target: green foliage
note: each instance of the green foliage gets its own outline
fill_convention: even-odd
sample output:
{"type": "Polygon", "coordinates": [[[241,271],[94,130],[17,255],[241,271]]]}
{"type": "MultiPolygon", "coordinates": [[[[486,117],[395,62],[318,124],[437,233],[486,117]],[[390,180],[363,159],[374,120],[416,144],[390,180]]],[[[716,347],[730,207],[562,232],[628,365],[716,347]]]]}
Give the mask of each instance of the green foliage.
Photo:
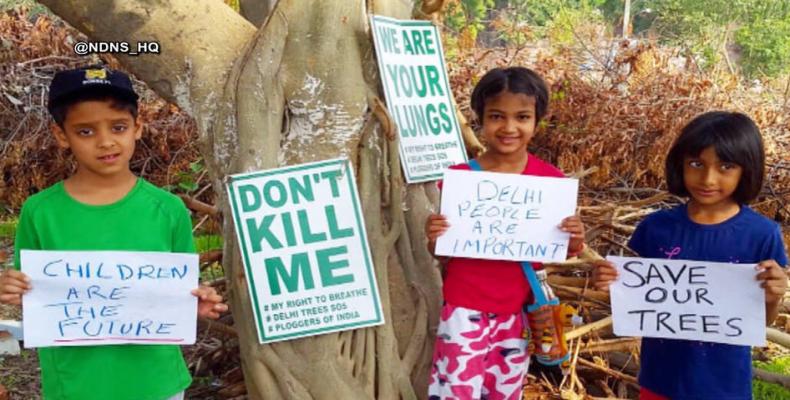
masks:
{"type": "Polygon", "coordinates": [[[18,219],[13,219],[5,221],[0,221],[0,239],[13,239],[15,235],[15,232],[18,221],[18,219]]]}
{"type": "MultiPolygon", "coordinates": [[[[755,400],[782,400],[790,398],[790,390],[787,389],[777,384],[763,382],[755,379],[753,382],[753,396],[755,400]]],[[[790,374],[790,355],[784,357],[780,357],[768,363],[757,361],[754,362],[754,366],[767,371],[786,375],[790,374]]]]}
{"type": "Polygon", "coordinates": [[[742,49],[744,57],[741,64],[746,76],[757,76],[761,75],[774,76],[790,71],[790,14],[783,19],[761,20],[737,30],[735,40],[742,49]]]}
{"type": "Polygon", "coordinates": [[[189,164],[189,170],[178,172],[175,177],[177,183],[163,186],[164,189],[172,192],[176,191],[188,194],[195,192],[199,189],[198,179],[204,170],[205,167],[200,159],[189,164]]]}
{"type": "Polygon", "coordinates": [[[545,36],[554,44],[567,46],[577,42],[578,36],[585,26],[598,26],[602,22],[601,13],[589,6],[576,8],[561,8],[557,13],[553,20],[548,24],[545,36]]]}
{"type": "Polygon", "coordinates": [[[449,3],[444,13],[444,23],[453,33],[468,36],[473,42],[481,31],[492,30],[498,38],[511,45],[522,46],[532,41],[545,38],[566,43],[572,39],[574,28],[580,24],[592,21],[602,21],[598,8],[604,5],[608,0],[457,0],[449,3]]]}
{"type": "Polygon", "coordinates": [[[198,253],[201,253],[213,250],[217,250],[222,249],[223,245],[223,238],[218,235],[202,235],[194,237],[195,246],[198,253]]]}
{"type": "Polygon", "coordinates": [[[541,1],[533,0],[500,0],[499,3],[509,11],[514,12],[513,18],[517,18],[537,27],[544,27],[555,23],[557,18],[561,13],[575,10],[583,10],[588,12],[593,10],[597,10],[605,4],[607,0],[545,0],[541,1]]]}
{"type": "MultiPolygon", "coordinates": [[[[740,66],[745,77],[754,78],[765,76],[774,77],[790,71],[790,0],[631,0],[631,26],[635,35],[651,34],[664,43],[684,48],[694,55],[701,66],[710,68],[723,65],[728,49],[735,56],[731,63],[733,67],[740,66]]],[[[463,47],[462,43],[474,43],[479,33],[488,30],[509,45],[522,46],[539,39],[548,39],[553,44],[566,45],[578,40],[578,31],[586,25],[599,24],[611,27],[621,26],[624,12],[624,0],[456,0],[450,2],[445,12],[445,25],[465,38],[451,44],[463,47]]]]}
{"type": "Polygon", "coordinates": [[[2,12],[18,8],[19,7],[23,7],[29,10],[29,18],[34,19],[40,14],[50,14],[49,10],[44,6],[33,0],[0,0],[0,12],[2,12]]]}
{"type": "Polygon", "coordinates": [[[601,22],[601,15],[598,9],[606,0],[548,0],[544,1],[526,0],[500,0],[498,3],[500,24],[503,28],[500,37],[510,44],[521,46],[532,40],[547,38],[554,43],[563,45],[570,44],[574,39],[574,30],[581,25],[592,21],[601,22]]]}
{"type": "Polygon", "coordinates": [[[456,32],[467,30],[471,32],[473,38],[477,37],[477,33],[485,28],[484,22],[486,19],[488,11],[495,5],[493,0],[458,0],[449,3],[445,13],[445,17],[444,22],[447,27],[456,32]]]}
{"type": "Polygon", "coordinates": [[[724,56],[726,45],[735,44],[742,50],[742,58],[740,62],[746,77],[774,76],[790,70],[790,2],[782,0],[634,0],[632,9],[634,15],[641,15],[647,12],[655,15],[650,26],[640,26],[635,23],[635,33],[649,29],[657,32],[661,40],[689,48],[701,61],[703,66],[714,66],[721,62],[724,56]]]}
{"type": "Polygon", "coordinates": [[[221,278],[225,276],[224,268],[219,262],[215,262],[211,264],[202,268],[200,274],[200,282],[208,282],[216,280],[221,278]]]}
{"type": "MultiPolygon", "coordinates": [[[[199,253],[215,250],[221,250],[223,247],[223,238],[219,235],[199,235],[194,238],[196,250],[199,253]]],[[[224,268],[220,263],[215,262],[210,265],[202,266],[200,274],[200,281],[202,282],[215,280],[224,276],[224,268]]]]}

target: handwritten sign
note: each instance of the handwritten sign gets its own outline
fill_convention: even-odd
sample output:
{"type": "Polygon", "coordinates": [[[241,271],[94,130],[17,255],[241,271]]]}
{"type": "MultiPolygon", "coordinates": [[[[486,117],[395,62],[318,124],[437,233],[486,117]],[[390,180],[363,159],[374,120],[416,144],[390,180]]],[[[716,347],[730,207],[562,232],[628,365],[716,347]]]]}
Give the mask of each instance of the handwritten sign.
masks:
{"type": "Polygon", "coordinates": [[[344,158],[265,171],[233,175],[228,187],[236,230],[242,254],[260,342],[265,343],[382,324],[383,317],[353,172],[349,161],[344,158]]]}
{"type": "Polygon", "coordinates": [[[578,181],[574,179],[529,176],[503,173],[455,170],[447,170],[444,175],[441,205],[441,213],[447,217],[450,227],[437,241],[436,254],[448,256],[504,260],[548,262],[564,260],[567,255],[569,235],[558,228],[563,219],[575,213],[578,185],[578,181]]]}
{"type": "Polygon", "coordinates": [[[764,291],[755,279],[757,273],[753,265],[733,264],[680,260],[631,258],[607,256],[616,266],[620,277],[610,286],[614,331],[619,336],[639,336],[695,340],[739,345],[764,346],[766,341],[764,291]]]}
{"type": "Polygon", "coordinates": [[[379,69],[382,79],[388,108],[398,128],[401,162],[408,183],[431,181],[440,179],[444,170],[451,165],[467,162],[465,148],[452,99],[438,29],[428,21],[397,20],[373,15],[371,19],[379,69]]]}
{"type": "Polygon", "coordinates": [[[122,344],[194,344],[196,334],[197,300],[190,292],[198,286],[198,254],[105,251],[43,251],[21,250],[21,270],[30,277],[32,289],[23,298],[24,347],[71,346],[122,344]]]}

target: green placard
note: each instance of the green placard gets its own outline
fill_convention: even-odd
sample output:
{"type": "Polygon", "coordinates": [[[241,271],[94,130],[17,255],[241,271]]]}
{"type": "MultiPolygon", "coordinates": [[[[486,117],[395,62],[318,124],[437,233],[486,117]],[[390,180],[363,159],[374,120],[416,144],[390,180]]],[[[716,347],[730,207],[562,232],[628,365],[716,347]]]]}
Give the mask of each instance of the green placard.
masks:
{"type": "Polygon", "coordinates": [[[397,20],[373,15],[371,21],[379,69],[384,88],[388,109],[398,127],[401,162],[408,183],[414,183],[441,179],[444,170],[451,165],[467,162],[466,152],[452,99],[452,95],[446,70],[441,42],[438,29],[428,21],[397,20]]]}
{"type": "Polygon", "coordinates": [[[266,343],[382,324],[383,316],[354,176],[350,162],[345,158],[230,176],[227,186],[235,227],[244,264],[260,342],[266,343]]]}

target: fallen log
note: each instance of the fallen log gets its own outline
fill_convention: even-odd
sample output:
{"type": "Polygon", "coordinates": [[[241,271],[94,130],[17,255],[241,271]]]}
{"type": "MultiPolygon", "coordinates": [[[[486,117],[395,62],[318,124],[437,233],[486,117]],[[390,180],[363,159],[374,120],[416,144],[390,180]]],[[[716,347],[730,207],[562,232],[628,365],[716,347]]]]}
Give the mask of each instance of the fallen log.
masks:
{"type": "Polygon", "coordinates": [[[604,372],[609,375],[618,379],[622,380],[626,382],[634,385],[638,387],[638,383],[637,379],[633,376],[628,375],[624,373],[599,365],[593,362],[587,360],[583,358],[579,358],[578,361],[581,365],[604,372]]]}
{"type": "Polygon", "coordinates": [[[605,318],[598,321],[587,324],[580,327],[567,332],[565,336],[568,341],[582,336],[590,332],[604,328],[610,326],[612,323],[612,318],[613,317],[609,316],[605,318]]]}
{"type": "Polygon", "coordinates": [[[777,384],[782,386],[785,388],[790,389],[790,375],[779,374],[767,371],[757,368],[753,368],[753,375],[755,378],[765,382],[777,384]]]}
{"type": "Polygon", "coordinates": [[[572,271],[587,272],[591,270],[592,266],[588,260],[578,259],[573,259],[561,263],[545,264],[544,267],[547,273],[550,276],[557,273],[565,273],[572,270],[572,271]]]}
{"type": "Polygon", "coordinates": [[[767,330],[767,339],[772,342],[780,345],[790,350],[790,335],[774,328],[769,327],[767,330]]]}
{"type": "Polygon", "coordinates": [[[591,341],[586,343],[582,346],[581,351],[588,354],[591,353],[607,353],[613,351],[631,351],[639,346],[639,338],[618,338],[618,339],[591,341]]]}
{"type": "Polygon", "coordinates": [[[213,250],[202,253],[200,253],[199,258],[199,264],[210,264],[216,262],[221,262],[223,255],[223,250],[213,250]]]}
{"type": "Polygon", "coordinates": [[[580,288],[591,287],[590,280],[584,277],[569,277],[558,275],[548,275],[548,280],[549,284],[554,285],[566,286],[580,288]]]}
{"type": "Polygon", "coordinates": [[[639,371],[638,358],[634,355],[630,353],[626,353],[613,351],[607,354],[607,358],[610,366],[620,371],[636,377],[639,371]]]}
{"type": "Polygon", "coordinates": [[[186,207],[193,211],[204,214],[211,215],[215,215],[219,213],[218,207],[208,204],[194,198],[184,195],[179,195],[186,207]]]}
{"type": "Polygon", "coordinates": [[[616,395],[611,389],[605,381],[598,379],[600,380],[595,380],[596,385],[607,395],[606,399],[616,398],[617,396],[616,395]]]}
{"type": "Polygon", "coordinates": [[[218,321],[214,321],[200,318],[202,319],[198,319],[198,328],[207,330],[210,332],[214,332],[222,334],[225,336],[234,338],[238,337],[238,333],[233,327],[218,321]]]}
{"type": "Polygon", "coordinates": [[[561,285],[551,285],[556,291],[568,293],[572,295],[578,296],[588,300],[591,300],[603,303],[608,306],[610,300],[610,296],[608,292],[599,291],[590,289],[581,289],[579,288],[561,285]]]}

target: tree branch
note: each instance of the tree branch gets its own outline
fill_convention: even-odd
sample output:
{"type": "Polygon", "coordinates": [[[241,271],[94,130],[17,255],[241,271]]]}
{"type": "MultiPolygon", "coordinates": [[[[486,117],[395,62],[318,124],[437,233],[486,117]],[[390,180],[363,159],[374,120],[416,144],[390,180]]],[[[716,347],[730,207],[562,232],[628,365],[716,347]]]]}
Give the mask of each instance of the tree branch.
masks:
{"type": "Polygon", "coordinates": [[[98,41],[130,42],[134,49],[138,41],[157,41],[160,45],[162,54],[132,56],[119,54],[120,61],[161,96],[167,100],[177,104],[194,116],[205,109],[204,102],[220,94],[227,74],[247,42],[252,38],[255,28],[222,2],[214,0],[177,0],[157,3],[153,7],[150,1],[140,0],[109,1],[104,0],[39,0],[54,13],[92,39],[98,41]]]}

